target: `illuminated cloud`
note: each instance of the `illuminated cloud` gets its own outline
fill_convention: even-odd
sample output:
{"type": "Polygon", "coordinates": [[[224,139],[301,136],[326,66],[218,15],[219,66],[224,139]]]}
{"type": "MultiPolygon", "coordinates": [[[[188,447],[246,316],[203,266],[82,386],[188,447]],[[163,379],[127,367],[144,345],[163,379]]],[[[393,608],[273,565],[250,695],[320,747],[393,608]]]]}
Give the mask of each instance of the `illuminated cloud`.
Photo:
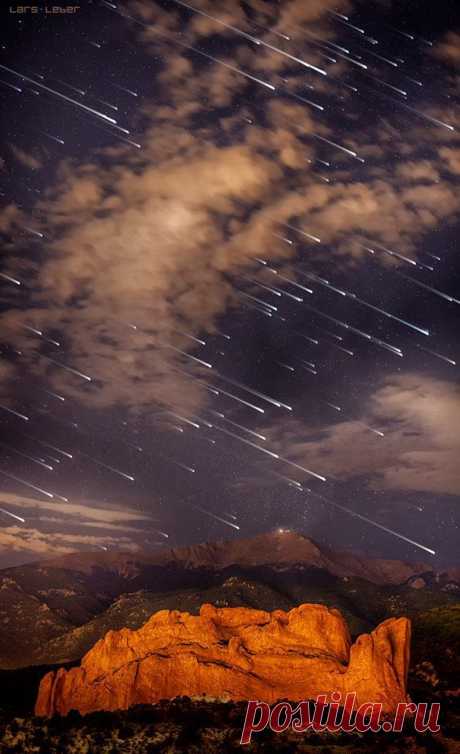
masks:
{"type": "Polygon", "coordinates": [[[32,171],[40,170],[43,165],[42,161],[32,154],[29,153],[13,144],[9,144],[9,148],[15,159],[23,166],[32,171]]]}
{"type": "Polygon", "coordinates": [[[151,516],[123,508],[92,503],[90,504],[59,501],[59,506],[55,501],[27,498],[12,494],[1,494],[0,499],[0,508],[24,519],[24,524],[12,524],[12,518],[1,511],[0,548],[7,550],[37,556],[65,554],[81,550],[113,548],[135,552],[140,549],[140,541],[145,535],[146,531],[155,531],[155,523],[151,516]],[[86,533],[92,529],[94,533],[86,533]]]}
{"type": "Polygon", "coordinates": [[[460,63],[460,33],[454,31],[450,31],[446,35],[441,43],[437,44],[432,53],[439,59],[454,66],[458,66],[460,63]]]}
{"type": "Polygon", "coordinates": [[[40,556],[69,554],[78,550],[85,550],[103,547],[107,548],[114,546],[118,549],[135,552],[141,548],[126,537],[115,538],[108,536],[98,537],[79,534],[57,533],[13,525],[2,528],[0,532],[0,547],[7,549],[11,552],[19,552],[24,554],[40,556]]]}
{"type": "Polygon", "coordinates": [[[291,460],[334,479],[347,480],[366,478],[372,486],[388,490],[424,492],[456,495],[460,493],[460,478],[458,472],[458,459],[460,455],[460,441],[458,430],[460,419],[460,392],[455,384],[415,374],[394,375],[387,379],[370,397],[361,415],[347,420],[345,412],[339,420],[317,431],[309,428],[296,419],[270,428],[271,444],[291,460]],[[372,433],[369,427],[383,431],[384,438],[372,433]]]}

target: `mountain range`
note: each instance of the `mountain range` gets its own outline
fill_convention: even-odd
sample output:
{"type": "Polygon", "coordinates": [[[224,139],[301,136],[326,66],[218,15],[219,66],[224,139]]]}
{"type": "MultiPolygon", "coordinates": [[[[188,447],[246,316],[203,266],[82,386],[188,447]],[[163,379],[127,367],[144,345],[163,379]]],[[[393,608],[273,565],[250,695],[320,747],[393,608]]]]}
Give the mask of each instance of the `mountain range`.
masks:
{"type": "Polygon", "coordinates": [[[348,552],[333,551],[294,531],[278,530],[248,539],[238,539],[172,549],[162,548],[153,553],[75,553],[54,559],[44,560],[0,571],[0,670],[76,663],[108,630],[126,627],[138,629],[159,609],[177,609],[197,615],[203,602],[220,607],[249,607],[271,611],[277,609],[289,610],[302,603],[319,603],[340,609],[354,635],[372,630],[381,621],[389,617],[408,616],[413,621],[412,678],[451,688],[459,669],[460,645],[460,569],[452,568],[437,572],[431,565],[370,558],[348,552]]]}

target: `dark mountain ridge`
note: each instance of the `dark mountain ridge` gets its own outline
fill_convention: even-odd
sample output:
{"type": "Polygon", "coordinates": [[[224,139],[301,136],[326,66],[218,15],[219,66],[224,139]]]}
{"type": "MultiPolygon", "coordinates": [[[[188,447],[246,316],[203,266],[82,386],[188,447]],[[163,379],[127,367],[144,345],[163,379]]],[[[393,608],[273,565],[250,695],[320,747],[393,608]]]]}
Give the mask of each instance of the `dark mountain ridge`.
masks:
{"type": "Polygon", "coordinates": [[[427,564],[368,558],[348,552],[334,552],[293,531],[280,530],[248,539],[239,539],[172,549],[163,548],[153,553],[78,553],[7,569],[0,572],[0,668],[7,669],[77,661],[107,630],[125,627],[138,628],[156,611],[166,608],[196,613],[205,601],[220,606],[247,606],[271,611],[278,608],[288,610],[302,602],[315,602],[340,609],[349,623],[353,634],[369,631],[387,617],[405,615],[415,618],[415,630],[427,614],[435,622],[441,615],[432,611],[454,611],[460,589],[456,568],[438,572],[427,564]]]}

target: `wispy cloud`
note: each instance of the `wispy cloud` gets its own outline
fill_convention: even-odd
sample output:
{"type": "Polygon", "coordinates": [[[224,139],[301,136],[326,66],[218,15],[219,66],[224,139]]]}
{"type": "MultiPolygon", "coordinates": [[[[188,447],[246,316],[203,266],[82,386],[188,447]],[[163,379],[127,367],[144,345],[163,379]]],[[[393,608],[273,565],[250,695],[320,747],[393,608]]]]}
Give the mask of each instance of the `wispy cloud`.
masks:
{"type": "Polygon", "coordinates": [[[460,477],[458,473],[458,459],[460,455],[460,438],[457,430],[460,420],[460,392],[453,383],[415,374],[394,374],[384,381],[371,395],[363,407],[362,414],[350,419],[343,418],[322,428],[319,432],[295,419],[278,424],[264,432],[269,432],[272,446],[279,449],[291,460],[338,480],[366,478],[371,486],[389,490],[430,492],[455,495],[460,493],[460,477]],[[369,427],[383,431],[384,437],[374,434],[369,427]]]}
{"type": "Polygon", "coordinates": [[[1,513],[0,546],[7,550],[39,555],[50,554],[56,555],[97,548],[111,548],[134,551],[139,549],[147,531],[155,532],[155,523],[152,517],[133,510],[94,503],[80,503],[62,502],[58,504],[45,500],[24,497],[12,494],[1,494],[0,501],[1,513]],[[8,513],[24,518],[24,524],[10,525],[13,519],[8,513]],[[91,534],[86,532],[91,529],[95,531],[91,534]]]}

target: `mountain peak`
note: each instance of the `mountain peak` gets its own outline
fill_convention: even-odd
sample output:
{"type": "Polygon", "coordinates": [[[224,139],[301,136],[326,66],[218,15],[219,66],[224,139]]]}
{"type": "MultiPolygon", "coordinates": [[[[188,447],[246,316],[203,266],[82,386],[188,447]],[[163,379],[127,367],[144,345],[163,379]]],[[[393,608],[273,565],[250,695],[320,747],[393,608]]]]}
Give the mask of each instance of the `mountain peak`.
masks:
{"type": "Polygon", "coordinates": [[[154,552],[77,552],[35,564],[35,568],[65,569],[90,574],[96,569],[112,571],[125,578],[134,578],[144,566],[163,566],[171,564],[188,569],[201,568],[215,570],[235,565],[243,566],[297,566],[321,568],[337,576],[359,577],[378,584],[402,584],[413,576],[426,572],[433,572],[432,567],[423,564],[373,558],[347,551],[336,551],[324,545],[320,545],[296,530],[282,527],[248,538],[237,538],[173,548],[162,547],[154,552]]]}

